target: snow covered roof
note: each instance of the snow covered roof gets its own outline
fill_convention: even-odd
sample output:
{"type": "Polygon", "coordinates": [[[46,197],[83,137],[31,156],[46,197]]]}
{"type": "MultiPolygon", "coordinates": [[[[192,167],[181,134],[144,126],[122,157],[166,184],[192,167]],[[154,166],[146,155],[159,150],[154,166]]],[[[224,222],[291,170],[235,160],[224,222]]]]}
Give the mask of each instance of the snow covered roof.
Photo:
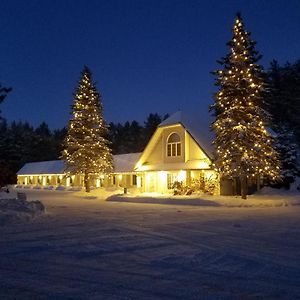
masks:
{"type": "Polygon", "coordinates": [[[65,165],[63,161],[59,160],[54,160],[52,161],[48,161],[36,162],[26,163],[17,173],[17,175],[25,175],[44,174],[64,174],[65,172],[65,165]]]}
{"type": "Polygon", "coordinates": [[[213,135],[208,125],[204,125],[206,124],[200,120],[196,119],[189,115],[187,115],[181,111],[178,111],[165,120],[159,124],[159,127],[163,127],[177,124],[181,124],[188,131],[198,144],[211,159],[213,157],[214,147],[212,143],[213,139],[213,135]]]}
{"type": "Polygon", "coordinates": [[[135,164],[136,164],[142,153],[131,153],[127,154],[123,154],[115,155],[113,156],[114,170],[115,173],[119,173],[130,172],[134,171],[135,164]]]}
{"type": "MultiPolygon", "coordinates": [[[[66,167],[64,161],[60,160],[55,160],[53,161],[47,161],[27,163],[17,172],[17,175],[26,175],[47,174],[65,174],[66,167]]],[[[114,172],[119,173],[130,172],[134,170],[134,167],[139,158],[142,153],[132,153],[128,154],[113,155],[114,172]]]]}

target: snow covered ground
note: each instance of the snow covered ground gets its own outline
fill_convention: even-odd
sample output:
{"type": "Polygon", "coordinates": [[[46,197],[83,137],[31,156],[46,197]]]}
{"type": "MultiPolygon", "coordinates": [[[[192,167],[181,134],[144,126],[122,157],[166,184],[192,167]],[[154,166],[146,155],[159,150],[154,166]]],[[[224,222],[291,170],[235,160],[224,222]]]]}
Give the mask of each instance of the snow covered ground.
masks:
{"type": "Polygon", "coordinates": [[[147,194],[126,194],[128,195],[120,194],[116,194],[111,196],[107,198],[107,201],[118,202],[141,203],[159,204],[178,205],[207,206],[220,207],[222,206],[227,207],[274,207],[291,206],[300,205],[300,194],[280,194],[272,195],[263,193],[258,195],[251,195],[247,197],[247,200],[241,199],[240,196],[233,197],[223,196],[201,195],[182,196],[164,195],[152,193],[147,194]]]}
{"type": "MultiPolygon", "coordinates": [[[[88,198],[81,192],[38,190],[25,190],[29,200],[41,200],[46,207],[46,214],[29,222],[0,227],[0,299],[163,299],[300,299],[300,206],[262,207],[238,207],[230,208],[226,206],[169,205],[134,203],[119,201],[106,201],[96,191],[88,198]]],[[[270,200],[281,197],[289,204],[292,199],[297,200],[298,194],[272,196],[264,195],[257,197],[261,200],[264,196],[270,200]]]]}
{"type": "Polygon", "coordinates": [[[26,199],[20,199],[16,197],[12,197],[7,193],[0,192],[0,226],[5,226],[26,221],[29,221],[36,217],[40,216],[45,212],[45,208],[43,204],[39,201],[26,201],[26,199]]]}

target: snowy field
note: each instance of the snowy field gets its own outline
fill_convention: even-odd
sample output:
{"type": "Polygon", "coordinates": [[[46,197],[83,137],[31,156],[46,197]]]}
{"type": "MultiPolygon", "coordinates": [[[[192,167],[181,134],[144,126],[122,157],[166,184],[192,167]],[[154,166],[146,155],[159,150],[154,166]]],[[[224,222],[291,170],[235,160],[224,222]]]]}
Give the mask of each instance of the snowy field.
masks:
{"type": "MultiPolygon", "coordinates": [[[[94,197],[84,198],[81,192],[25,190],[29,200],[41,200],[46,207],[46,213],[26,222],[16,223],[0,227],[0,299],[132,299],[229,299],[300,299],[300,206],[260,207],[236,207],[216,206],[132,203],[124,201],[108,201],[94,197]]],[[[287,204],[293,202],[298,196],[286,195],[285,200],[287,204]]]]}

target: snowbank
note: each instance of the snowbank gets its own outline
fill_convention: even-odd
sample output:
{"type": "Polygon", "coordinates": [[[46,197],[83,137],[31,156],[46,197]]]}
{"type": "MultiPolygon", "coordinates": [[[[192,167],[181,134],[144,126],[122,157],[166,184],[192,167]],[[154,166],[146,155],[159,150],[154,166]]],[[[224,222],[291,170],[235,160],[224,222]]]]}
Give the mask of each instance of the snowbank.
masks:
{"type": "Polygon", "coordinates": [[[295,182],[291,184],[291,189],[292,191],[296,191],[300,192],[300,177],[296,177],[295,182]]]}
{"type": "Polygon", "coordinates": [[[289,198],[293,203],[295,199],[297,203],[300,198],[300,177],[297,177],[294,183],[292,183],[289,190],[288,190],[284,188],[277,189],[279,188],[273,188],[268,186],[264,187],[259,191],[257,192],[255,196],[257,197],[264,198],[272,198],[272,199],[277,197],[282,198],[289,198]]]}
{"type": "Polygon", "coordinates": [[[44,187],[45,190],[53,190],[56,188],[52,185],[44,187]]]}
{"type": "Polygon", "coordinates": [[[185,205],[199,206],[228,207],[279,207],[296,205],[300,205],[300,194],[290,195],[283,194],[279,195],[272,194],[272,196],[264,195],[251,195],[245,200],[240,197],[232,196],[220,196],[200,195],[182,196],[160,195],[156,194],[152,196],[148,194],[146,195],[141,194],[137,195],[129,195],[120,194],[116,195],[113,195],[107,198],[107,201],[118,202],[144,203],[153,204],[162,204],[185,205]]]}
{"type": "Polygon", "coordinates": [[[74,195],[85,199],[96,199],[100,198],[101,199],[105,199],[113,195],[119,194],[123,194],[123,189],[112,187],[108,188],[96,188],[92,190],[88,193],[87,194],[83,188],[81,191],[79,191],[74,193],[74,195]]]}
{"type": "Polygon", "coordinates": [[[220,207],[280,207],[300,205],[300,192],[299,188],[300,184],[300,176],[296,180],[291,186],[290,190],[272,188],[270,187],[263,187],[260,191],[253,195],[249,195],[246,200],[243,199],[239,196],[214,196],[206,194],[179,195],[175,196],[171,194],[149,193],[141,193],[136,190],[129,189],[128,194],[124,194],[122,190],[121,190],[113,195],[108,196],[107,201],[116,202],[146,203],[151,204],[162,204],[185,205],[199,206],[220,207]]]}
{"type": "Polygon", "coordinates": [[[59,185],[60,186],[58,186],[54,189],[58,191],[63,191],[67,190],[67,187],[59,185]]]}
{"type": "Polygon", "coordinates": [[[39,215],[43,214],[45,212],[45,208],[43,204],[39,201],[29,201],[18,199],[13,198],[11,199],[0,199],[0,224],[1,226],[10,224],[14,223],[18,223],[23,221],[27,221],[32,219],[39,215]]]}

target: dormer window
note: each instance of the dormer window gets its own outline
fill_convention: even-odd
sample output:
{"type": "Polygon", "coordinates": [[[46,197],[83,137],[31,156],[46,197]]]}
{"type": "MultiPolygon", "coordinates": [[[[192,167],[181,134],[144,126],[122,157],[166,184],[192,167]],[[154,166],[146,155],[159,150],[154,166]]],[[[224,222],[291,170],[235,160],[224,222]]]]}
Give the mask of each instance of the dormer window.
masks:
{"type": "Polygon", "coordinates": [[[181,144],[180,137],[177,133],[173,133],[168,137],[167,142],[167,155],[168,157],[172,157],[181,156],[181,144]]]}

